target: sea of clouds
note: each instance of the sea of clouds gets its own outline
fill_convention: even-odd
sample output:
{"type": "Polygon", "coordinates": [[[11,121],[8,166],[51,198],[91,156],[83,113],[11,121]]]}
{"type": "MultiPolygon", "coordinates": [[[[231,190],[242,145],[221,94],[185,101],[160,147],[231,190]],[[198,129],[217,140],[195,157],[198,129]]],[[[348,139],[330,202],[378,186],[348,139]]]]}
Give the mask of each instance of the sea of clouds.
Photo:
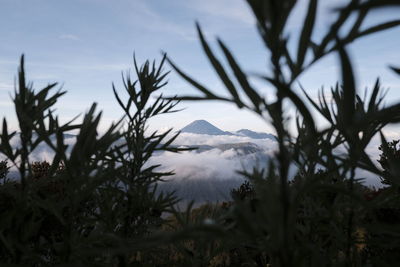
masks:
{"type": "Polygon", "coordinates": [[[188,146],[205,145],[214,146],[223,144],[252,143],[256,144],[260,149],[260,153],[245,154],[244,155],[233,149],[223,151],[216,148],[200,153],[193,151],[188,151],[179,153],[165,152],[156,155],[152,158],[150,163],[157,163],[162,164],[161,170],[173,170],[176,174],[173,178],[202,179],[228,179],[241,176],[237,172],[246,169],[265,166],[267,158],[272,155],[276,149],[276,142],[269,139],[252,139],[248,137],[221,135],[209,135],[201,134],[181,133],[175,142],[176,145],[183,146],[188,146]]]}
{"type": "MultiPolygon", "coordinates": [[[[267,166],[269,159],[275,152],[277,148],[276,141],[269,139],[254,139],[243,136],[192,134],[191,133],[181,133],[174,143],[174,145],[181,146],[189,146],[204,145],[215,146],[223,144],[252,143],[259,147],[259,152],[247,154],[240,153],[234,149],[230,149],[223,151],[217,148],[211,149],[200,153],[195,151],[187,151],[179,153],[165,152],[156,153],[147,164],[150,165],[162,164],[156,171],[173,171],[175,174],[166,178],[168,185],[163,185],[164,188],[173,188],[185,184],[189,187],[208,188],[218,187],[217,191],[225,188],[224,194],[244,181],[243,177],[239,172],[243,170],[250,170],[255,167],[260,168],[267,166]]],[[[41,144],[35,150],[30,157],[31,161],[52,161],[54,154],[47,145],[41,144]]],[[[378,149],[380,142],[379,138],[374,138],[366,150],[373,161],[379,166],[377,162],[380,152],[378,149]]],[[[358,170],[357,176],[365,179],[365,183],[374,186],[381,186],[379,178],[372,174],[366,171],[358,170]]],[[[64,140],[71,148],[75,141],[74,137],[69,136],[64,140]]],[[[12,142],[14,147],[19,146],[18,138],[13,138],[12,142]]],[[[186,194],[192,190],[187,188],[181,188],[182,194],[186,194]]],[[[296,169],[292,168],[292,175],[296,169]]],[[[206,194],[208,198],[211,195],[206,194]]]]}

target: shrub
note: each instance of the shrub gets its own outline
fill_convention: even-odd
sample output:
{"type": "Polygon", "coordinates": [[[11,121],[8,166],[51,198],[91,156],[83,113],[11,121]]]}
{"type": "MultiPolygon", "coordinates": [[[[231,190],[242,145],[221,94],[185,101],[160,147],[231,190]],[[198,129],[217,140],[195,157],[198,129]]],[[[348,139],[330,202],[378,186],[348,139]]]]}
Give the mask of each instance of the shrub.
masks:
{"type": "MultiPolygon", "coordinates": [[[[19,171],[20,181],[8,181],[4,179],[8,171],[7,163],[0,164],[0,176],[3,180],[0,190],[0,262],[4,265],[145,266],[395,266],[400,259],[399,197],[397,140],[388,144],[382,132],[386,125],[399,122],[400,104],[384,107],[379,78],[370,94],[362,99],[356,88],[354,71],[346,46],[357,39],[400,25],[398,19],[362,28],[368,14],[378,8],[399,5],[398,1],[355,0],[336,10],[337,18],[319,40],[314,32],[318,0],[310,0],[295,51],[288,47],[287,20],[296,4],[295,0],[247,0],[256,20],[260,36],[269,54],[270,73],[258,76],[275,90],[276,99],[267,99],[256,89],[224,43],[217,41],[229,66],[229,70],[216,57],[198,25],[199,39],[206,55],[228,92],[228,97],[218,95],[186,74],[169,59],[170,66],[185,80],[201,92],[203,96],[179,96],[180,100],[214,100],[228,102],[249,110],[272,124],[277,135],[278,149],[266,168],[240,171],[249,181],[232,192],[233,202],[210,206],[178,212],[173,206],[178,200],[171,194],[156,194],[156,183],[172,172],[158,173],[155,166],[145,165],[155,150],[180,151],[170,146],[177,136],[167,137],[168,133],[146,133],[146,126],[150,117],[175,111],[176,98],[157,97],[153,103],[149,98],[165,85],[166,74],[162,70],[164,58],[158,67],[147,62],[140,68],[135,64],[137,80],[132,81],[129,75],[123,81],[128,98],[125,102],[114,87],[115,98],[125,114],[121,121],[110,126],[102,136],[97,132],[101,115],[94,104],[78,124],[75,120],[61,125],[51,106],[66,92],[49,93],[57,84],[52,84],[37,92],[26,82],[22,56],[17,89],[13,99],[21,132],[9,132],[5,118],[2,125],[0,152],[19,171]],[[322,90],[316,102],[303,90],[307,103],[297,94],[295,87],[299,76],[325,56],[336,53],[340,61],[341,82],[331,88],[332,99],[331,104],[322,90]],[[55,154],[50,163],[32,163],[28,155],[41,143],[47,144],[55,154]],[[381,178],[387,185],[386,189],[376,190],[365,187],[357,173],[358,168],[368,171],[381,178]],[[378,133],[382,141],[381,170],[364,150],[378,133]],[[297,110],[295,135],[289,129],[289,116],[284,107],[288,100],[297,110]],[[63,136],[73,130],[77,131],[76,141],[69,154],[63,136]],[[317,128],[311,109],[324,117],[329,126],[322,129],[317,128]],[[19,138],[21,145],[16,148],[11,147],[10,138],[19,138]],[[296,167],[296,177],[291,181],[288,170],[296,167]],[[161,214],[168,211],[174,215],[173,219],[165,219],[161,214]]],[[[397,74],[399,69],[391,67],[397,74]]]]}
{"type": "Polygon", "coordinates": [[[147,62],[140,67],[135,63],[137,80],[133,81],[128,75],[124,80],[125,90],[129,97],[125,102],[114,87],[115,97],[126,115],[117,123],[112,125],[100,136],[98,129],[101,113],[96,113],[94,104],[84,116],[81,123],[76,123],[76,119],[62,125],[53,113],[52,107],[64,92],[59,91],[51,95],[52,90],[57,84],[52,84],[36,92],[25,79],[24,60],[22,56],[19,72],[18,86],[13,99],[20,127],[20,133],[13,132],[9,133],[6,119],[3,120],[0,151],[16,168],[19,173],[19,180],[11,181],[5,179],[9,168],[6,161],[1,162],[0,211],[0,263],[5,264],[40,266],[52,266],[62,264],[74,265],[107,266],[114,265],[123,266],[132,265],[135,260],[133,256],[140,252],[147,258],[152,243],[145,242],[161,225],[165,220],[160,216],[177,201],[173,194],[156,194],[156,185],[163,177],[172,173],[156,172],[156,166],[147,165],[147,161],[155,150],[181,151],[170,145],[177,136],[167,137],[171,130],[164,133],[146,133],[147,122],[151,117],[172,112],[177,102],[173,100],[163,100],[159,95],[153,103],[150,98],[161,88],[166,85],[165,78],[167,74],[162,69],[164,60],[157,66],[147,62]],[[30,162],[30,154],[40,144],[46,144],[54,155],[51,162],[30,162]],[[69,153],[63,136],[73,130],[77,132],[76,140],[69,153]],[[20,138],[20,147],[11,147],[11,138],[20,138]]]}
{"type": "MultiPolygon", "coordinates": [[[[399,196],[395,187],[399,164],[393,144],[388,145],[381,131],[387,124],[399,122],[400,104],[384,107],[379,78],[373,86],[372,93],[363,98],[357,89],[354,69],[346,47],[350,43],[365,36],[400,25],[399,20],[387,21],[381,24],[364,26],[367,15],[379,8],[400,5],[395,1],[348,1],[346,5],[336,9],[337,17],[321,37],[314,33],[318,0],[310,0],[298,38],[286,27],[288,19],[297,1],[247,0],[257,22],[259,34],[268,53],[269,72],[255,75],[275,90],[275,99],[268,99],[255,88],[224,42],[218,39],[218,44],[227,63],[223,64],[212,50],[199,25],[197,25],[198,35],[203,49],[213,68],[227,90],[228,95],[219,95],[188,75],[169,59],[170,66],[185,80],[199,91],[201,95],[179,96],[181,100],[222,101],[235,104],[238,108],[247,109],[271,124],[277,135],[278,150],[265,169],[243,170],[242,174],[249,179],[255,195],[249,199],[239,196],[247,193],[248,184],[233,192],[238,195],[225,217],[231,218],[231,223],[210,226],[209,239],[216,235],[227,244],[226,248],[250,247],[255,254],[264,255],[263,263],[252,258],[251,266],[262,266],[265,262],[274,266],[354,266],[369,265],[378,266],[395,264],[399,259],[397,255],[399,224],[389,225],[386,220],[395,218],[393,214],[377,215],[398,201],[399,196]],[[342,81],[331,88],[332,101],[321,91],[317,101],[313,100],[302,87],[307,103],[298,95],[295,85],[300,83],[299,76],[324,57],[333,53],[338,54],[342,81]],[[366,170],[390,182],[391,187],[377,197],[367,201],[363,196],[370,190],[362,185],[362,177],[358,177],[357,169],[366,170]],[[365,151],[372,138],[380,134],[385,158],[380,160],[387,170],[383,172],[371,159],[365,151]],[[296,121],[296,133],[290,131],[290,115],[285,109],[286,102],[291,102],[297,110],[296,121]],[[323,117],[328,124],[326,128],[318,129],[311,112],[316,112],[323,117]],[[295,180],[290,182],[289,170],[295,166],[297,172],[295,180]],[[297,44],[294,50],[288,42],[297,44]],[[383,253],[374,253],[382,249],[383,253]]],[[[395,72],[400,73],[399,69],[392,67],[395,72]]]]}

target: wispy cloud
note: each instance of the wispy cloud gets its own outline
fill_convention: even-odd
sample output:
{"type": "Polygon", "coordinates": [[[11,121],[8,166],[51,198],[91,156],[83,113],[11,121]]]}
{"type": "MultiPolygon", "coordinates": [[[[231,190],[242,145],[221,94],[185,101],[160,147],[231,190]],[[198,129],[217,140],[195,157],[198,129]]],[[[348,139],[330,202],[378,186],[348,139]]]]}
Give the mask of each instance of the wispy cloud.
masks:
{"type": "Polygon", "coordinates": [[[59,39],[67,40],[71,40],[76,41],[80,40],[80,39],[77,35],[71,34],[63,34],[59,36],[59,39]]]}
{"type": "Polygon", "coordinates": [[[255,21],[252,15],[250,10],[247,6],[244,1],[234,0],[221,0],[217,1],[213,0],[204,0],[200,1],[196,0],[192,0],[190,1],[186,1],[185,4],[187,7],[204,14],[211,16],[220,17],[249,25],[253,25],[255,21]]]}
{"type": "Polygon", "coordinates": [[[0,107],[9,107],[13,106],[13,102],[11,100],[9,101],[0,101],[0,107]]]}
{"type": "Polygon", "coordinates": [[[1,82],[0,83],[0,92],[1,90],[8,91],[14,88],[14,85],[9,83],[1,82]]]}
{"type": "Polygon", "coordinates": [[[188,41],[192,41],[197,39],[192,24],[188,25],[179,24],[179,23],[169,16],[165,15],[169,13],[161,13],[150,7],[147,1],[140,0],[132,2],[132,9],[135,13],[129,17],[129,22],[134,24],[153,32],[157,32],[168,33],[173,35],[178,36],[182,39],[188,41]]]}

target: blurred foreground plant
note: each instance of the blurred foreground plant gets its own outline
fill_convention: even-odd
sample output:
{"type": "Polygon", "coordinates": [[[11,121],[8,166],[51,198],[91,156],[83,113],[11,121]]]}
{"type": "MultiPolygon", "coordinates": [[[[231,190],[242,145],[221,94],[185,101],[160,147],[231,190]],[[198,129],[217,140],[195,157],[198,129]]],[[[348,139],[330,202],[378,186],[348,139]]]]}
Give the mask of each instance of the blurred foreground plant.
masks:
{"type": "Polygon", "coordinates": [[[6,119],[4,119],[0,139],[0,152],[13,166],[8,166],[6,160],[0,163],[0,178],[2,182],[0,189],[0,265],[49,266],[59,265],[84,266],[126,266],[134,264],[134,255],[143,250],[147,252],[152,246],[145,242],[164,223],[161,215],[177,201],[173,194],[156,194],[156,183],[171,172],[164,173],[155,171],[158,166],[150,166],[147,162],[155,150],[181,151],[169,145],[177,136],[167,137],[171,130],[164,133],[146,133],[149,118],[159,115],[173,112],[178,101],[164,100],[159,96],[153,101],[152,97],[158,90],[166,85],[165,78],[167,74],[162,70],[164,58],[159,65],[147,62],[140,67],[134,62],[137,80],[131,80],[130,76],[123,77],[128,98],[125,102],[114,87],[115,97],[126,115],[117,123],[112,125],[101,135],[98,130],[102,112],[96,112],[96,103],[86,112],[81,123],[75,123],[77,118],[65,124],[60,124],[58,117],[54,115],[54,105],[65,92],[50,93],[57,84],[51,84],[39,91],[35,91],[32,84],[25,81],[24,58],[22,56],[17,85],[13,99],[19,123],[19,132],[9,132],[6,119]],[[51,162],[31,162],[30,154],[39,146],[45,144],[53,153],[51,162]],[[71,145],[64,144],[64,136],[73,130],[77,132],[75,144],[71,145]],[[5,180],[10,167],[20,175],[17,179],[5,180]],[[17,139],[19,146],[12,145],[17,139]]]}
{"type": "MultiPolygon", "coordinates": [[[[95,103],[86,113],[81,123],[74,120],[61,125],[52,107],[65,92],[50,93],[57,84],[52,84],[37,92],[26,81],[22,57],[16,91],[13,99],[19,124],[19,132],[9,132],[5,118],[2,125],[0,151],[7,161],[0,162],[0,261],[1,265],[62,266],[336,266],[394,266],[400,261],[400,223],[397,143],[386,141],[381,131],[387,124],[400,122],[400,103],[385,108],[379,80],[375,83],[371,94],[362,98],[356,89],[354,70],[346,46],[356,39],[400,25],[399,19],[364,27],[366,16],[378,8],[399,6],[398,1],[352,0],[345,6],[336,10],[337,18],[320,39],[314,32],[318,0],[310,0],[294,51],[289,48],[287,21],[297,1],[293,0],[247,0],[256,20],[259,33],[269,54],[270,72],[256,76],[269,84],[276,94],[275,99],[267,99],[254,87],[223,41],[217,40],[230,69],[223,65],[211,49],[199,26],[197,26],[200,42],[209,61],[226,88],[229,96],[219,96],[187,75],[168,59],[171,66],[184,79],[200,91],[203,96],[180,96],[180,100],[213,100],[229,102],[253,112],[272,125],[277,135],[278,150],[265,169],[242,170],[241,174],[250,181],[232,192],[232,202],[192,209],[191,204],[185,212],[176,211],[173,205],[178,201],[171,193],[156,193],[156,183],[172,173],[158,173],[155,166],[149,166],[148,160],[155,150],[180,151],[171,145],[178,135],[168,138],[168,133],[147,133],[148,120],[157,115],[175,111],[176,98],[157,97],[153,102],[151,96],[166,84],[162,68],[164,60],[158,65],[147,62],[140,67],[134,62],[137,79],[132,81],[129,75],[123,77],[127,100],[114,88],[115,96],[125,115],[120,122],[112,125],[101,136],[98,131],[101,114],[97,112],[95,103]],[[341,83],[331,89],[332,101],[321,91],[317,102],[303,89],[307,103],[298,95],[295,85],[301,75],[322,58],[334,52],[340,58],[341,83]],[[379,190],[365,187],[357,172],[361,169],[383,178],[388,186],[379,190]],[[382,138],[381,170],[365,151],[371,140],[378,133],[382,138]],[[42,143],[53,149],[54,156],[49,163],[31,162],[30,155],[42,143]],[[296,133],[289,131],[290,115],[285,109],[288,100],[297,110],[296,133]],[[78,132],[75,144],[71,146],[64,143],[65,134],[73,130],[78,132]],[[321,114],[328,124],[326,128],[318,128],[311,112],[321,114]],[[7,162],[19,173],[19,180],[5,180],[9,170],[7,162]],[[168,211],[175,215],[167,220],[160,215],[168,211]],[[20,141],[17,147],[11,146],[14,138],[20,141]],[[292,168],[296,172],[293,180],[289,173],[292,168]]],[[[400,69],[391,67],[398,74],[400,69]]]]}
{"type": "MultiPolygon", "coordinates": [[[[400,122],[400,104],[384,107],[381,86],[378,79],[369,96],[362,98],[357,91],[354,71],[346,46],[355,40],[400,25],[400,20],[392,20],[373,25],[364,23],[369,14],[385,6],[400,7],[399,1],[353,0],[335,10],[336,19],[322,36],[315,34],[317,9],[322,1],[310,0],[298,38],[289,41],[296,44],[295,49],[288,45],[290,36],[296,36],[287,26],[287,21],[298,1],[292,0],[247,0],[257,22],[257,29],[268,53],[270,70],[256,76],[268,84],[275,92],[275,99],[268,99],[255,88],[224,42],[219,39],[217,41],[228,66],[224,66],[210,47],[199,25],[197,24],[198,35],[204,51],[211,65],[227,90],[227,95],[219,95],[188,75],[169,59],[170,65],[180,76],[199,91],[202,95],[179,96],[181,100],[195,101],[214,100],[227,102],[251,111],[270,124],[277,134],[278,150],[265,169],[245,170],[241,172],[252,184],[253,188],[245,185],[234,192],[234,201],[228,213],[223,216],[230,219],[214,227],[209,235],[210,240],[217,229],[222,235],[228,249],[249,248],[256,255],[263,255],[263,261],[253,259],[250,266],[262,266],[266,263],[276,266],[331,266],[392,265],[400,260],[399,248],[400,220],[390,226],[375,213],[385,207],[393,207],[399,200],[398,191],[389,189],[368,202],[364,196],[370,189],[364,187],[356,171],[365,170],[385,179],[393,186],[395,180],[388,172],[398,178],[399,158],[393,154],[394,144],[388,146],[381,131],[387,124],[400,122]],[[300,83],[299,77],[319,60],[335,52],[340,60],[341,84],[331,88],[332,101],[321,91],[317,103],[303,90],[309,104],[298,95],[295,85],[300,83]],[[381,159],[381,163],[387,170],[382,172],[365,151],[371,140],[377,134],[381,135],[385,159],[381,159]],[[292,103],[298,112],[296,120],[296,133],[289,131],[291,119],[290,113],[285,110],[288,101],[292,103]],[[325,119],[329,125],[319,130],[312,115],[311,108],[325,119]],[[289,170],[295,168],[296,172],[294,180],[290,181],[289,170]],[[246,193],[255,195],[250,197],[240,197],[246,193]]],[[[395,72],[399,72],[397,68],[391,67],[395,72]]]]}

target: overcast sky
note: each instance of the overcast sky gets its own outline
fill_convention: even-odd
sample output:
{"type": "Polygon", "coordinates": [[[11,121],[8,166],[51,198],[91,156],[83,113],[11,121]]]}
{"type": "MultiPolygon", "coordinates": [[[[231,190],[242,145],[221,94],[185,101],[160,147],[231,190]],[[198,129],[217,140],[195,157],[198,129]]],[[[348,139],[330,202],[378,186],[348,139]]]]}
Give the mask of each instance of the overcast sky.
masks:
{"type": "MultiPolygon", "coordinates": [[[[103,126],[119,118],[121,113],[112,94],[111,83],[122,89],[121,72],[132,68],[132,56],[134,51],[139,62],[149,59],[161,59],[161,51],[165,51],[182,69],[218,92],[225,92],[203,53],[195,32],[194,21],[199,21],[209,41],[214,43],[216,35],[223,39],[246,71],[263,73],[268,71],[267,55],[254,26],[254,20],[248,7],[243,0],[63,0],[0,0],[0,115],[7,117],[10,124],[16,127],[10,97],[12,93],[20,55],[25,52],[28,78],[38,88],[54,81],[60,82],[68,92],[57,106],[61,118],[68,119],[88,109],[92,102],[98,102],[100,108],[104,111],[103,126]]],[[[385,88],[390,88],[386,103],[392,103],[400,100],[400,79],[387,69],[388,64],[400,66],[400,29],[397,28],[362,39],[351,45],[349,51],[355,64],[359,88],[371,87],[379,75],[385,88]]],[[[172,127],[178,129],[197,119],[205,119],[225,130],[237,130],[243,128],[261,131],[271,131],[270,126],[250,113],[239,111],[232,105],[205,102],[199,103],[186,102],[179,105],[184,111],[156,119],[151,123],[154,129],[172,127]]],[[[300,77],[300,82],[313,97],[321,86],[328,88],[338,80],[337,59],[334,55],[326,58],[300,77]]],[[[323,0],[318,15],[317,35],[321,34],[335,17],[329,8],[344,1],[323,0]]],[[[169,83],[162,93],[168,95],[197,93],[197,92],[173,73],[169,77],[169,83]]],[[[289,29],[295,36],[302,22],[307,1],[299,1],[296,11],[290,18],[289,29]]],[[[370,17],[367,24],[395,17],[400,13],[398,9],[383,11],[370,17]]],[[[275,93],[266,85],[257,82],[258,89],[266,94],[275,93]]],[[[392,133],[398,129],[392,126],[392,133]]]]}

